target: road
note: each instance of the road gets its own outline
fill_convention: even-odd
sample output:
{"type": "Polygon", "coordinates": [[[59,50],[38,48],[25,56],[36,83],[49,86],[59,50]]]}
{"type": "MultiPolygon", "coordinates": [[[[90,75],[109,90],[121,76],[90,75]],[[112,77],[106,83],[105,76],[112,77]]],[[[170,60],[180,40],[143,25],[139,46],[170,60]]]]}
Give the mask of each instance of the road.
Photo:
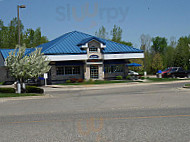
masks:
{"type": "Polygon", "coordinates": [[[77,142],[145,142],[166,142],[170,141],[183,142],[190,142],[190,90],[181,88],[185,83],[172,83],[168,84],[162,83],[159,84],[142,84],[121,86],[116,88],[112,87],[105,89],[74,90],[67,90],[63,88],[58,88],[54,89],[46,88],[46,93],[50,95],[49,97],[44,97],[28,99],[23,98],[6,100],[8,99],[0,100],[0,141],[5,142],[10,142],[14,141],[23,142],[40,142],[44,141],[77,142]]]}

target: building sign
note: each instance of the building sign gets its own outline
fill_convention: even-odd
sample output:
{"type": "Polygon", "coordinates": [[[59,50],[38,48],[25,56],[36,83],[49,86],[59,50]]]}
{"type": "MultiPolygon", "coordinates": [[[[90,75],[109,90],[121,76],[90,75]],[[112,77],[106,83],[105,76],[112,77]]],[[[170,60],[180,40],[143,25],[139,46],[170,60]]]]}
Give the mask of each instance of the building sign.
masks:
{"type": "Polygon", "coordinates": [[[92,59],[99,59],[99,56],[97,55],[90,55],[89,58],[92,59]]]}

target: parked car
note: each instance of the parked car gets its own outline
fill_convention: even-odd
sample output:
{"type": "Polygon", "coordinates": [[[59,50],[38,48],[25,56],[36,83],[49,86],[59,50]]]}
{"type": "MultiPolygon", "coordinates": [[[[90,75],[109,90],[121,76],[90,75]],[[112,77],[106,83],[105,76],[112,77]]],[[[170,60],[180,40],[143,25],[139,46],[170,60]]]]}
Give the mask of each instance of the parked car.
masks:
{"type": "Polygon", "coordinates": [[[128,71],[128,75],[134,76],[138,76],[140,74],[134,71],[130,70],[128,71]]]}
{"type": "Polygon", "coordinates": [[[178,68],[176,67],[170,67],[166,68],[163,72],[162,70],[162,78],[167,78],[167,73],[171,71],[173,69],[178,68]]]}
{"type": "Polygon", "coordinates": [[[186,71],[181,67],[171,67],[166,70],[162,72],[162,77],[166,77],[166,78],[170,77],[174,78],[179,77],[184,78],[185,77],[190,78],[190,71],[186,71]]]}

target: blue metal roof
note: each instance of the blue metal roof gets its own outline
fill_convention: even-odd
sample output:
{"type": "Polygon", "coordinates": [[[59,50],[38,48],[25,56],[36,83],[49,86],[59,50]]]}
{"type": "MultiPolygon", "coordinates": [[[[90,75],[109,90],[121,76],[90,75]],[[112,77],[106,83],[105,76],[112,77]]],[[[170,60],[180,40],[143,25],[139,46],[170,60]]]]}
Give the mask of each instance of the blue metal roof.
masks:
{"type": "Polygon", "coordinates": [[[108,40],[92,36],[91,35],[76,31],[72,31],[74,32],[67,33],[49,42],[38,46],[38,47],[42,47],[42,52],[47,55],[50,54],[85,54],[86,52],[86,51],[81,49],[78,45],[84,44],[89,41],[93,39],[97,40],[106,45],[106,47],[103,51],[104,54],[113,53],[143,53],[143,50],[138,49],[136,48],[121,44],[108,40]]]}
{"type": "MultiPolygon", "coordinates": [[[[65,34],[47,43],[37,46],[37,48],[42,48],[42,53],[44,53],[46,55],[66,54],[85,54],[86,52],[86,50],[81,49],[79,45],[82,45],[94,39],[106,45],[106,48],[102,51],[104,54],[119,53],[143,53],[143,50],[142,50],[132,47],[118,43],[108,40],[96,37],[91,35],[76,31],[74,31],[65,34]]],[[[9,56],[9,52],[13,51],[15,49],[1,49],[0,51],[3,56],[4,60],[5,59],[9,56]]],[[[25,53],[26,55],[30,53],[36,49],[34,48],[27,48],[25,53]]]]}
{"type": "MultiPolygon", "coordinates": [[[[15,49],[0,49],[0,51],[4,59],[6,59],[8,57],[10,52],[14,52],[15,49]]],[[[26,48],[25,55],[27,55],[36,49],[34,48],[26,48]]]]}

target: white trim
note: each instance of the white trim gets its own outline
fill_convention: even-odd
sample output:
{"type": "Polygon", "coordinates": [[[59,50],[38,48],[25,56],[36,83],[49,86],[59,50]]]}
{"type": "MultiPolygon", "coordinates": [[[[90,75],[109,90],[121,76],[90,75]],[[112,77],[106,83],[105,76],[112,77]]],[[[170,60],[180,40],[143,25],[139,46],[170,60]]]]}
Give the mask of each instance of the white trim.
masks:
{"type": "Polygon", "coordinates": [[[140,58],[144,58],[144,53],[127,53],[123,54],[104,54],[104,60],[119,59],[127,59],[140,58]]]}
{"type": "Polygon", "coordinates": [[[84,44],[86,45],[82,45],[82,48],[88,48],[88,43],[84,44]]]}
{"type": "Polygon", "coordinates": [[[87,60],[88,58],[87,59],[87,54],[83,54],[81,55],[46,55],[50,61],[62,61],[77,60],[87,60]]]}
{"type": "Polygon", "coordinates": [[[103,45],[101,42],[100,45],[101,48],[106,48],[106,45],[103,45]]]}
{"type": "MultiPolygon", "coordinates": [[[[87,54],[84,54],[80,55],[46,55],[50,61],[62,61],[77,60],[86,60],[88,59],[87,54]]],[[[104,60],[119,59],[127,59],[140,58],[144,58],[144,53],[125,53],[123,54],[101,54],[104,56],[104,60]]]]}
{"type": "Polygon", "coordinates": [[[86,62],[86,65],[94,65],[99,64],[103,64],[103,62],[86,62]]]}

